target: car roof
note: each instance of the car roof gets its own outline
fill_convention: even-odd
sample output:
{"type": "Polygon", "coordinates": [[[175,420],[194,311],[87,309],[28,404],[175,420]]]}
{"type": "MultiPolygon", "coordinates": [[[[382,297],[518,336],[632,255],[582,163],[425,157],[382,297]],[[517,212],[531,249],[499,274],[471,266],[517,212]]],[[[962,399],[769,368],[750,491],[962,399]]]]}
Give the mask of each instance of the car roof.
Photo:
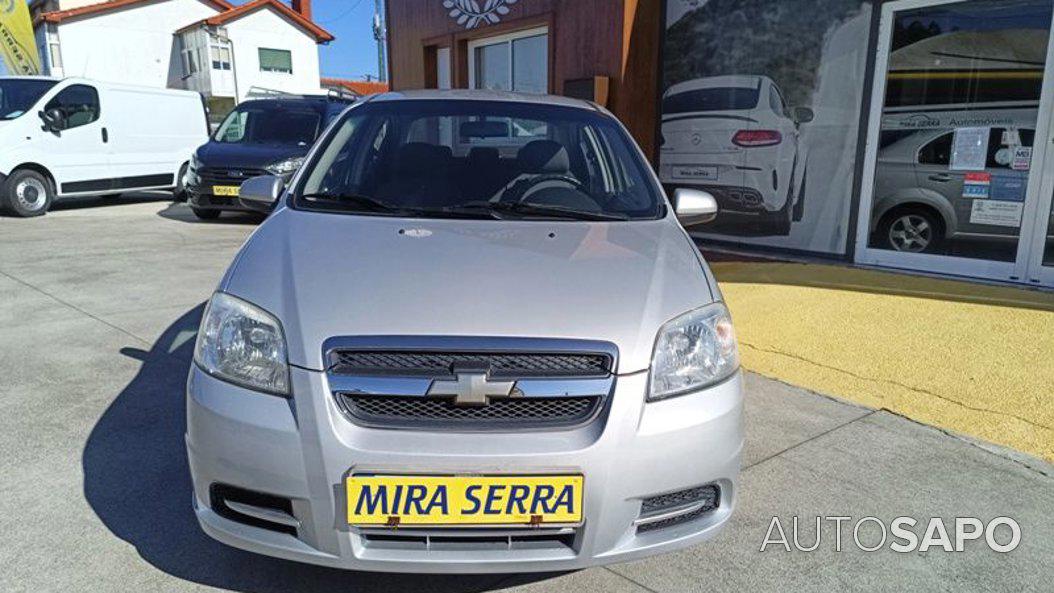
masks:
{"type": "Polygon", "coordinates": [[[273,97],[271,98],[250,98],[242,102],[239,106],[252,105],[257,105],[267,107],[308,107],[321,109],[331,104],[347,107],[351,103],[346,101],[332,100],[322,97],[273,97]]]}
{"type": "Polygon", "coordinates": [[[16,80],[38,80],[56,82],[63,80],[57,77],[38,75],[6,75],[0,76],[0,80],[7,80],[11,79],[16,80]]]}
{"type": "Polygon", "coordinates": [[[555,95],[520,93],[500,91],[459,89],[443,90],[428,89],[390,92],[373,96],[369,102],[381,102],[429,100],[488,101],[571,107],[592,111],[599,111],[598,107],[588,101],[555,95]]]}

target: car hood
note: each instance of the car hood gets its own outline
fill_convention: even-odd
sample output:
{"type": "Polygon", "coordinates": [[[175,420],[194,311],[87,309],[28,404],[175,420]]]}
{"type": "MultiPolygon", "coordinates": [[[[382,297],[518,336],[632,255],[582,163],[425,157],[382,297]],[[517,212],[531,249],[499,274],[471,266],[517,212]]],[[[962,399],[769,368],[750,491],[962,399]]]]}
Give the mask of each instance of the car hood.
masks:
{"type": "Polygon", "coordinates": [[[570,222],[403,219],[306,212],[283,208],[272,215],[245,244],[220,287],[278,316],[285,330],[291,364],[315,370],[324,370],[323,341],[336,336],[460,336],[566,338],[610,341],[618,347],[620,375],[648,369],[657,330],[669,319],[715,300],[710,273],[685,233],[673,219],[627,222],[570,222]]]}
{"type": "Polygon", "coordinates": [[[202,166],[210,167],[249,168],[261,169],[279,161],[294,157],[306,156],[311,146],[287,145],[250,144],[236,144],[211,141],[197,149],[197,157],[202,166]]]}

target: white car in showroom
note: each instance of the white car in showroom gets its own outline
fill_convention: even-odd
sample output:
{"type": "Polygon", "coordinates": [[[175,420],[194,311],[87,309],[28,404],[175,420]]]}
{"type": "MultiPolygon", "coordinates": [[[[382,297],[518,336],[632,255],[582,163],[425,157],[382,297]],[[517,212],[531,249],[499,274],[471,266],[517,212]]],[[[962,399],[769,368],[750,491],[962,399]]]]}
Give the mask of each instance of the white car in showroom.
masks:
{"type": "Polygon", "coordinates": [[[813,112],[806,107],[789,108],[781,91],[772,79],[758,75],[732,75],[701,78],[673,85],[663,97],[660,178],[670,191],[681,186],[703,189],[716,196],[721,210],[720,220],[767,235],[788,235],[793,222],[804,216],[805,156],[799,137],[800,125],[813,120],[813,112]]]}

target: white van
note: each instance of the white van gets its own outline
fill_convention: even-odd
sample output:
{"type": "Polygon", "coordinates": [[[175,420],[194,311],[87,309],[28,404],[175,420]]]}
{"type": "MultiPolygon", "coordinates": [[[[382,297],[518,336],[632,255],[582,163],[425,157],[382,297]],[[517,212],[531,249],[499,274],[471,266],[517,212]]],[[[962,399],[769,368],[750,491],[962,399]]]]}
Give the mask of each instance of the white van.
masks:
{"type": "Polygon", "coordinates": [[[190,156],[197,147],[207,141],[209,131],[205,106],[201,95],[188,91],[139,87],[72,78],[60,79],[41,77],[0,77],[0,206],[19,217],[43,215],[54,200],[76,196],[109,195],[142,190],[182,190],[182,180],[190,156]]]}

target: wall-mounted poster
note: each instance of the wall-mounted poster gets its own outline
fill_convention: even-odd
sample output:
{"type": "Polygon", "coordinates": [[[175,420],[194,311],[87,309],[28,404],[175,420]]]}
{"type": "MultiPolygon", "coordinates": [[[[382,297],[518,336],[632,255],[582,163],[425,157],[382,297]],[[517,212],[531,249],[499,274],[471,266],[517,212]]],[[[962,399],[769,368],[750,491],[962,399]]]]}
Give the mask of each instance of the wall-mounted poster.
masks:
{"type": "Polygon", "coordinates": [[[858,0],[820,0],[803,9],[803,3],[762,0],[667,0],[667,13],[659,175],[669,191],[687,186],[712,192],[721,208],[716,222],[689,228],[693,235],[731,241],[831,253],[845,253],[857,149],[858,128],[872,5],[858,0]]]}

